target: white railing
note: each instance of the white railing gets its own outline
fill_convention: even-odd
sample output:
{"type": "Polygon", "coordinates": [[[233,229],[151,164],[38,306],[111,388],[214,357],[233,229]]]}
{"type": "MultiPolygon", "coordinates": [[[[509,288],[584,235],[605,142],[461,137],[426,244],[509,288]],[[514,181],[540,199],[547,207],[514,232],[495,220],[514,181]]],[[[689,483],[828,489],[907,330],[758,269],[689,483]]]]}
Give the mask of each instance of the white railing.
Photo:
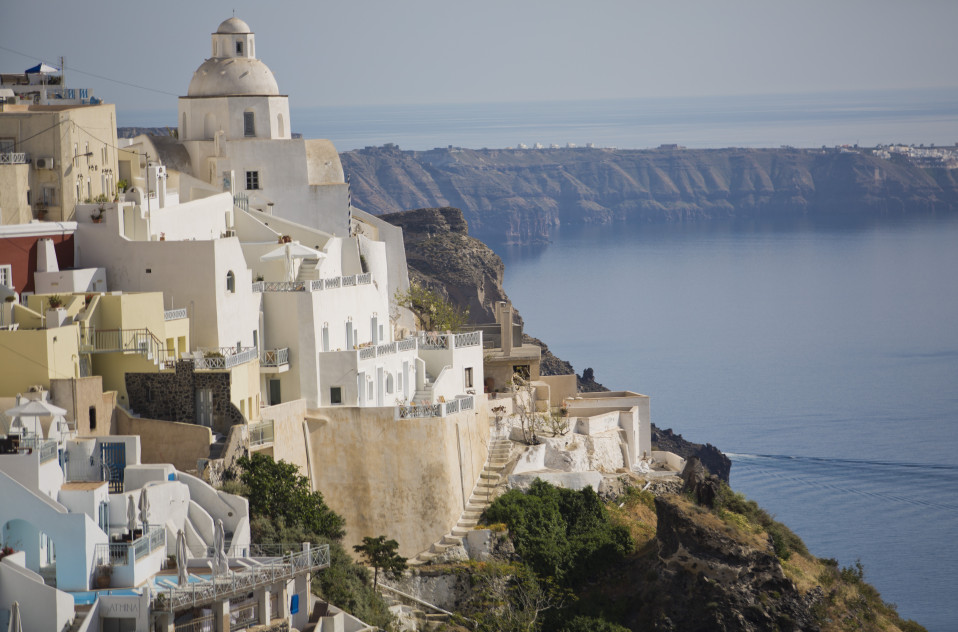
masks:
{"type": "Polygon", "coordinates": [[[199,607],[218,601],[246,594],[264,586],[291,579],[301,573],[309,572],[329,566],[329,545],[322,545],[313,548],[309,551],[286,555],[240,572],[231,572],[228,576],[216,577],[208,581],[194,582],[182,587],[171,587],[155,594],[152,599],[152,609],[173,612],[189,608],[199,607]]]}
{"type": "Polygon", "coordinates": [[[39,452],[39,459],[41,464],[50,461],[58,456],[58,441],[53,439],[45,440],[36,435],[22,438],[19,443],[19,451],[28,450],[39,452]]]}
{"type": "Polygon", "coordinates": [[[444,334],[436,332],[420,332],[420,348],[428,350],[433,350],[453,348],[460,348],[472,346],[480,346],[482,343],[482,332],[477,330],[458,334],[444,334]]]}
{"type": "Polygon", "coordinates": [[[436,332],[421,332],[419,336],[419,348],[425,350],[435,350],[448,348],[447,337],[445,334],[440,334],[436,332]]]}
{"type": "Polygon", "coordinates": [[[367,285],[373,282],[370,272],[364,274],[313,280],[293,281],[257,281],[252,284],[252,292],[309,292],[361,285],[367,285]]]}
{"type": "Polygon", "coordinates": [[[443,416],[443,404],[428,404],[426,405],[401,405],[397,406],[397,419],[427,418],[432,417],[439,417],[443,416]]]}
{"type": "Polygon", "coordinates": [[[252,447],[274,442],[274,420],[265,420],[261,422],[249,425],[249,445],[252,447]]]}
{"type": "Polygon", "coordinates": [[[26,153],[24,152],[8,152],[6,153],[0,153],[0,164],[27,164],[26,153]]]}
{"type": "Polygon", "coordinates": [[[403,340],[362,347],[358,350],[358,356],[361,361],[408,351],[416,350],[418,346],[418,338],[412,337],[403,340]]]}
{"type": "Polygon", "coordinates": [[[205,356],[198,358],[194,358],[194,370],[220,370],[227,369],[258,359],[259,355],[256,347],[247,347],[238,351],[234,348],[222,348],[218,350],[200,350],[205,356]]]}
{"type": "Polygon", "coordinates": [[[465,411],[469,410],[473,410],[475,405],[473,396],[468,396],[445,402],[441,402],[433,404],[411,405],[398,405],[396,409],[395,420],[409,419],[437,417],[443,417],[465,411]]]}
{"type": "Polygon", "coordinates": [[[454,344],[456,348],[481,345],[482,343],[482,332],[478,330],[454,335],[454,344]]]}
{"type": "Polygon", "coordinates": [[[96,544],[94,555],[94,568],[105,565],[124,566],[139,560],[160,548],[166,545],[166,532],[165,527],[154,525],[147,525],[146,533],[132,542],[116,542],[96,544]]]}
{"type": "Polygon", "coordinates": [[[260,361],[261,366],[268,367],[277,367],[289,364],[289,348],[279,348],[281,349],[263,350],[260,361]]]}
{"type": "Polygon", "coordinates": [[[167,321],[187,318],[187,308],[178,308],[180,309],[164,310],[164,320],[167,321]]]}

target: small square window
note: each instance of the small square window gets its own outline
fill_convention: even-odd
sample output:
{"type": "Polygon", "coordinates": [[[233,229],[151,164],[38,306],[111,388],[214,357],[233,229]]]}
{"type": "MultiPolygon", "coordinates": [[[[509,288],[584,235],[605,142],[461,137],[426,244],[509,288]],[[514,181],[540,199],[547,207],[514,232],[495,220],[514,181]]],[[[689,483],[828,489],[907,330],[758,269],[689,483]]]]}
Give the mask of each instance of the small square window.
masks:
{"type": "Polygon", "coordinates": [[[246,171],[246,190],[256,190],[260,189],[259,175],[258,171],[246,171]]]}
{"type": "Polygon", "coordinates": [[[342,387],[330,387],[330,404],[342,404],[342,387]]]}

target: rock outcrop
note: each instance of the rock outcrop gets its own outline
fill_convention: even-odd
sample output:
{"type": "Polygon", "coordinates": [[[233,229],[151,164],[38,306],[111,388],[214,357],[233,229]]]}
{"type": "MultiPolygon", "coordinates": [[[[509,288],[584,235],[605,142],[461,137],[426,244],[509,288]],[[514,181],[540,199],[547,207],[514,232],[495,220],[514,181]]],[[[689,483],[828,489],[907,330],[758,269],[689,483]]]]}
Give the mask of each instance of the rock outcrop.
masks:
{"type": "Polygon", "coordinates": [[[488,241],[521,244],[548,241],[550,233],[558,224],[606,223],[616,221],[672,221],[814,213],[858,213],[893,214],[958,211],[958,178],[952,169],[923,169],[901,161],[888,161],[863,152],[786,149],[649,150],[573,149],[507,150],[446,148],[426,151],[404,151],[392,145],[342,153],[343,168],[351,177],[353,202],[372,213],[386,213],[421,207],[455,206],[462,209],[474,235],[488,241]]]}
{"type": "Polygon", "coordinates": [[[728,482],[731,468],[731,460],[712,444],[698,444],[684,439],[681,434],[676,434],[670,429],[660,429],[653,424],[652,429],[652,441],[655,449],[672,452],[686,459],[697,458],[709,472],[723,481],[728,482]]]}
{"type": "Polygon", "coordinates": [[[630,628],[663,631],[710,631],[819,630],[812,608],[824,597],[820,587],[801,594],[792,581],[787,578],[767,536],[763,533],[751,534],[731,529],[714,515],[678,496],[659,496],[654,499],[657,518],[656,538],[657,558],[645,573],[656,580],[643,586],[634,597],[640,606],[630,622],[630,628]]]}

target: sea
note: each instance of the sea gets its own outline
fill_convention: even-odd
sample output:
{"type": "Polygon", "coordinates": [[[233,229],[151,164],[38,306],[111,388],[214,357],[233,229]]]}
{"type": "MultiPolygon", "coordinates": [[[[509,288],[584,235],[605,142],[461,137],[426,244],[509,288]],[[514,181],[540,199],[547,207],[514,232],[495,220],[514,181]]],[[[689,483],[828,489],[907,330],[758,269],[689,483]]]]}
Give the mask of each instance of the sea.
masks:
{"type": "MultiPolygon", "coordinates": [[[[540,338],[579,371],[589,366],[608,388],[634,390],[651,396],[653,422],[695,441],[715,444],[732,458],[731,484],[794,530],[817,556],[837,559],[845,567],[861,560],[866,576],[901,613],[935,632],[958,630],[958,404],[958,219],[955,215],[821,218],[812,214],[802,219],[560,227],[544,247],[511,247],[490,243],[506,263],[505,288],[524,318],[527,332],[540,338]]],[[[402,149],[578,146],[647,148],[669,143],[694,148],[905,144],[947,146],[958,144],[958,88],[924,90],[630,100],[292,108],[292,128],[308,138],[331,138],[340,151],[393,143],[402,149]]],[[[175,125],[175,112],[121,112],[119,125],[175,125]]]]}

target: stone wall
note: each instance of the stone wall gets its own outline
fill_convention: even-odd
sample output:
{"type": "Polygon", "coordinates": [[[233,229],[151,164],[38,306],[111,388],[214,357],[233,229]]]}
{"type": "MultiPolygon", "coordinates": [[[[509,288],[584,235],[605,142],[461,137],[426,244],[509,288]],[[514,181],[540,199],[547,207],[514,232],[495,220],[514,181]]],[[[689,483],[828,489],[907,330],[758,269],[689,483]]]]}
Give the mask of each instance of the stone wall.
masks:
{"type": "Polygon", "coordinates": [[[209,458],[212,436],[209,428],[188,423],[183,423],[161,420],[130,417],[123,409],[117,409],[115,428],[120,435],[138,435],[140,439],[142,463],[168,463],[174,465],[178,470],[192,472],[197,470],[197,460],[209,458]]]}
{"type": "Polygon", "coordinates": [[[307,420],[309,463],[313,487],[322,493],[328,505],[346,519],[347,533],[344,543],[348,551],[365,536],[385,535],[400,542],[399,553],[407,558],[420,553],[449,532],[458,520],[486,461],[490,432],[484,401],[475,410],[441,418],[394,420],[394,408],[331,407],[308,411],[307,420]]]}
{"type": "Polygon", "coordinates": [[[244,417],[231,402],[231,375],[229,371],[195,372],[192,360],[181,360],[176,362],[175,371],[171,373],[126,373],[125,379],[130,408],[145,417],[162,420],[195,423],[195,389],[212,389],[213,431],[224,435],[228,433],[231,426],[238,423],[245,423],[244,417]]]}

